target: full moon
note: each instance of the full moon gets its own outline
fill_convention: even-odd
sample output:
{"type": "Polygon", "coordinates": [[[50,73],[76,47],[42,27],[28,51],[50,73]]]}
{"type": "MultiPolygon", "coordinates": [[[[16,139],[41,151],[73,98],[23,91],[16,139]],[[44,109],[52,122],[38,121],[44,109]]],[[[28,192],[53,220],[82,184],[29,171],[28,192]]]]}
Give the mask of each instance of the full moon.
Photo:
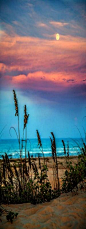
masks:
{"type": "Polygon", "coordinates": [[[59,40],[60,39],[60,35],[58,34],[56,34],[56,40],[59,40]]]}

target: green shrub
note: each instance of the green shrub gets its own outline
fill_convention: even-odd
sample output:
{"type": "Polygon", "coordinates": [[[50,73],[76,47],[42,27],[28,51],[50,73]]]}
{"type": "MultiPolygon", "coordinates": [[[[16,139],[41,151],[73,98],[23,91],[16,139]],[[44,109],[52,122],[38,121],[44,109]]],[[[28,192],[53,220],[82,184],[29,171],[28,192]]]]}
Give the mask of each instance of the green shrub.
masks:
{"type": "Polygon", "coordinates": [[[75,188],[79,189],[78,188],[78,184],[80,181],[84,181],[83,180],[86,176],[86,157],[82,154],[80,157],[79,155],[78,162],[79,163],[74,166],[71,164],[73,163],[67,162],[67,170],[65,171],[65,175],[63,179],[63,182],[62,189],[64,192],[68,192],[73,190],[75,188]]]}

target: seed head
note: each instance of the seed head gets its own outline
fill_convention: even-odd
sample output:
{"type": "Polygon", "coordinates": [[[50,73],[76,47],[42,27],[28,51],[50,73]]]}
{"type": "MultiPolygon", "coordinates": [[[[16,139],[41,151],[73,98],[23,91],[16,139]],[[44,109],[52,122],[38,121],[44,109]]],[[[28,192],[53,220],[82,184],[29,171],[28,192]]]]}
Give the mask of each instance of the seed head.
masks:
{"type": "Polygon", "coordinates": [[[15,90],[13,90],[14,97],[15,107],[15,112],[16,110],[15,116],[18,116],[18,103],[16,95],[15,90]]]}
{"type": "Polygon", "coordinates": [[[35,131],[37,132],[38,144],[41,148],[42,146],[41,140],[38,130],[35,131]]]}
{"type": "Polygon", "coordinates": [[[27,116],[26,104],[24,107],[24,130],[26,126],[26,125],[28,121],[29,113],[27,116]]]}

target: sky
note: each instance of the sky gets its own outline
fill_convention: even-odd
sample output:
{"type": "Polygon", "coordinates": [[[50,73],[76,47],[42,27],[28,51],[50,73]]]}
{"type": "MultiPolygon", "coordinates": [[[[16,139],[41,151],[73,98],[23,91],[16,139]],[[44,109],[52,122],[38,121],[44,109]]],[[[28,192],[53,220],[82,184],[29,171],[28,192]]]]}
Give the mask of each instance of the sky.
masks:
{"type": "MultiPolygon", "coordinates": [[[[51,130],[53,132],[56,138],[64,138],[68,137],[73,138],[80,137],[80,132],[84,136],[83,126],[86,130],[86,111],[86,0],[11,0],[0,0],[0,128],[1,138],[10,138],[9,129],[13,126],[17,131],[17,117],[15,117],[15,109],[13,97],[13,88],[16,92],[18,101],[21,138],[23,133],[24,105],[27,104],[27,112],[29,115],[27,133],[28,138],[36,138],[36,131],[38,128],[41,138],[49,138],[51,130]],[[56,34],[59,34],[59,40],[56,40],[56,34]]],[[[15,132],[11,129],[11,137],[16,138],[15,132]]]]}

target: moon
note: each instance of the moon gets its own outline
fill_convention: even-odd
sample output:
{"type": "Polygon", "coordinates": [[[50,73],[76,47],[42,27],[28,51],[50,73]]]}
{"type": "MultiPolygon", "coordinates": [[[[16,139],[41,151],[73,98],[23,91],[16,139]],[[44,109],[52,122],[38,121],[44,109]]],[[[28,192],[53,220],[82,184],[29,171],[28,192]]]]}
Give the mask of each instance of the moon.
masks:
{"type": "Polygon", "coordinates": [[[56,40],[59,40],[60,39],[60,35],[58,34],[56,34],[56,40]]]}

